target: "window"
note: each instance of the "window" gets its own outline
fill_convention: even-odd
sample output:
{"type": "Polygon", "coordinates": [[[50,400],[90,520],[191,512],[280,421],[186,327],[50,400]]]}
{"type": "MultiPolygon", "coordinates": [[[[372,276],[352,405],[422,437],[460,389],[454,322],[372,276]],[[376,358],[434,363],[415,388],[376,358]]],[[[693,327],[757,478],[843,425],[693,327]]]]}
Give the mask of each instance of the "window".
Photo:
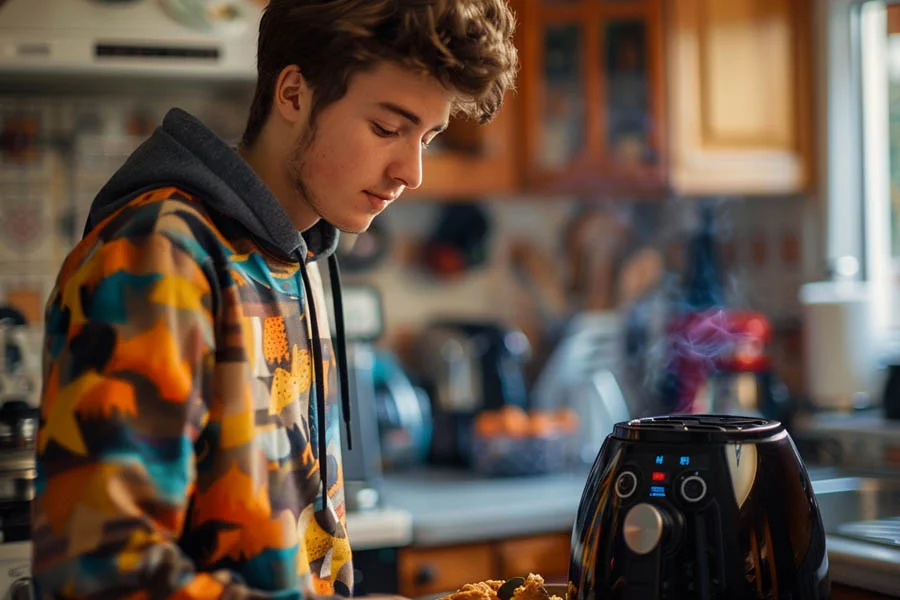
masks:
{"type": "Polygon", "coordinates": [[[863,275],[871,288],[873,325],[877,334],[896,339],[900,333],[900,0],[820,0],[821,12],[816,24],[821,30],[819,50],[823,58],[819,91],[824,110],[822,143],[826,143],[821,184],[827,203],[827,255],[831,266],[843,256],[852,256],[860,260],[863,275]]]}

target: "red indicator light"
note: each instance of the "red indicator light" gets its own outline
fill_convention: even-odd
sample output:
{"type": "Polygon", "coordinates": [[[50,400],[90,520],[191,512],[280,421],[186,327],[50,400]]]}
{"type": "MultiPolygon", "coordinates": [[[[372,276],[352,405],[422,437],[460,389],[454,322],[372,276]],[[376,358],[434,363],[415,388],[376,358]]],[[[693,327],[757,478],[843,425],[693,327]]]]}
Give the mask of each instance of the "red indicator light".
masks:
{"type": "Polygon", "coordinates": [[[667,474],[664,472],[653,472],[651,476],[653,482],[665,482],[667,479],[667,474]]]}

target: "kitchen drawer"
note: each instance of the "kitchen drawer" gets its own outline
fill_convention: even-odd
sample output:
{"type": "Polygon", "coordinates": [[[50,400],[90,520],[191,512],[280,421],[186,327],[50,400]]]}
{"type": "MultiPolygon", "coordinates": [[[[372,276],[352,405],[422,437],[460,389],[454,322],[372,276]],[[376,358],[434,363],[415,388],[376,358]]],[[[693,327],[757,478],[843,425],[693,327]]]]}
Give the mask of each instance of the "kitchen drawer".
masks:
{"type": "Polygon", "coordinates": [[[540,574],[549,582],[565,581],[568,575],[571,533],[554,533],[508,540],[497,542],[497,552],[499,561],[500,577],[504,579],[517,576],[526,576],[530,573],[540,574]]]}
{"type": "Polygon", "coordinates": [[[400,550],[398,558],[399,586],[399,593],[409,598],[430,594],[456,591],[462,584],[497,578],[498,570],[492,544],[485,543],[436,548],[405,548],[400,550]]]}

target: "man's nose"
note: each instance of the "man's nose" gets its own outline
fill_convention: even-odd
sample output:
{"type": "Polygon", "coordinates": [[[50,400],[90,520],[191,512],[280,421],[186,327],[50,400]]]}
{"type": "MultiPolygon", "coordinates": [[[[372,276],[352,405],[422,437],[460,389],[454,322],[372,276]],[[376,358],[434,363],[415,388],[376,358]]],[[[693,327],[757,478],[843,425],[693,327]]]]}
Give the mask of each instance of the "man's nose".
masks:
{"type": "Polygon", "coordinates": [[[392,163],[389,175],[393,181],[397,181],[409,189],[415,190],[421,186],[422,180],[422,147],[420,143],[416,142],[405,145],[401,155],[392,163]]]}

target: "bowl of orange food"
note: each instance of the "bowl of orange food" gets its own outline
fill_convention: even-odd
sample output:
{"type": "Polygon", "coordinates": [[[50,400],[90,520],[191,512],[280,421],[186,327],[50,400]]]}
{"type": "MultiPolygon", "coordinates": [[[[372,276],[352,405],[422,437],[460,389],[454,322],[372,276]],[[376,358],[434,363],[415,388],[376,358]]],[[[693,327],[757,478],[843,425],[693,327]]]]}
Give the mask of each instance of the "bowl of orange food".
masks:
{"type": "Polygon", "coordinates": [[[555,411],[537,411],[527,412],[518,406],[505,406],[499,409],[480,413],[475,421],[473,437],[472,458],[473,469],[479,473],[490,476],[519,476],[544,474],[564,469],[571,459],[573,434],[578,428],[577,415],[570,409],[562,409],[555,411]]]}

